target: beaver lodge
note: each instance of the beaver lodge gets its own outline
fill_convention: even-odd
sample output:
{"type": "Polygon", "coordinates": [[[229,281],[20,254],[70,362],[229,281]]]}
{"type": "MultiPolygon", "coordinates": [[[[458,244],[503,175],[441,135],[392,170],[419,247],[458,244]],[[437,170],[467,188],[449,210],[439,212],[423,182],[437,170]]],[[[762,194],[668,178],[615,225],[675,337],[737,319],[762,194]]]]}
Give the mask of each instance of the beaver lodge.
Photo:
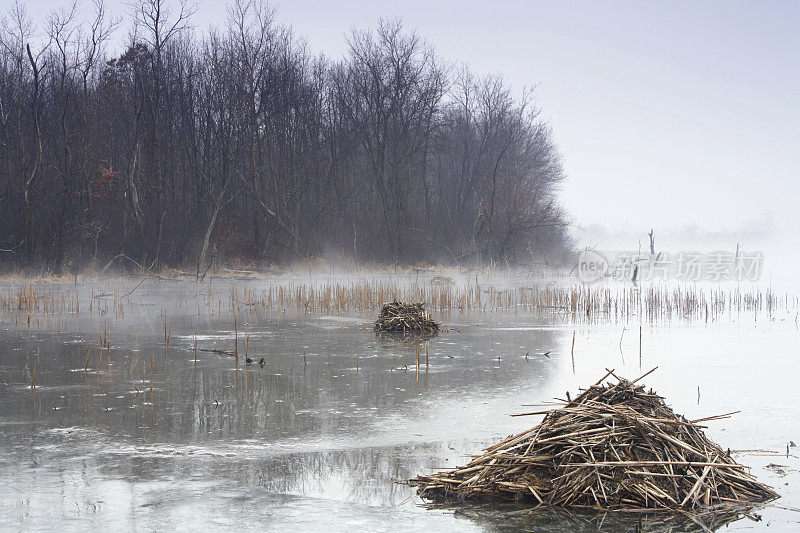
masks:
{"type": "Polygon", "coordinates": [[[433,320],[424,308],[424,303],[410,304],[397,301],[383,304],[378,318],[374,325],[375,332],[402,332],[400,333],[412,332],[430,334],[439,332],[439,324],[433,320]]]}
{"type": "Polygon", "coordinates": [[[418,487],[419,496],[436,501],[514,500],[535,506],[580,507],[601,510],[632,511],[675,511],[696,514],[742,508],[777,498],[777,494],[753,477],[724,450],[705,436],[700,422],[729,417],[725,415],[690,421],[674,413],[660,396],[636,383],[620,378],[610,370],[603,378],[559,409],[515,416],[546,414],[540,424],[491,446],[463,467],[414,478],[407,483],[418,487]],[[602,383],[611,375],[617,383],[602,383]]]}

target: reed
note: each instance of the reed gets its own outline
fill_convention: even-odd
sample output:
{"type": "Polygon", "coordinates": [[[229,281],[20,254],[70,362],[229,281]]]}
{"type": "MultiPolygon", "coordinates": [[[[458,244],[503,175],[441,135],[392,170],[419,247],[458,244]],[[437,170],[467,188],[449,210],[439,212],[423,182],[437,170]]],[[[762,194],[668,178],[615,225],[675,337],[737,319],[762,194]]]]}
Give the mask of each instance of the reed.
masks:
{"type": "MultiPolygon", "coordinates": [[[[198,316],[220,314],[223,306],[227,308],[234,323],[235,336],[233,350],[238,355],[239,313],[267,315],[291,309],[306,313],[366,314],[380,310],[384,303],[393,301],[424,302],[426,311],[443,322],[456,313],[463,317],[471,313],[505,312],[534,317],[553,317],[575,323],[640,323],[639,360],[643,358],[643,326],[676,320],[711,322],[749,317],[754,320],[774,318],[781,311],[797,322],[800,302],[797,296],[768,289],[653,285],[636,288],[620,284],[591,286],[570,283],[536,284],[529,278],[492,272],[496,279],[484,278],[452,283],[433,283],[415,278],[377,279],[364,276],[347,282],[333,279],[298,281],[293,278],[274,278],[233,283],[220,292],[208,286],[187,285],[177,291],[172,305],[196,310],[198,316]]],[[[37,340],[41,338],[41,331],[55,324],[68,330],[86,324],[100,331],[100,348],[108,350],[113,328],[127,319],[127,309],[137,304],[137,298],[150,298],[141,281],[113,278],[109,280],[93,280],[82,286],[48,280],[8,282],[0,287],[0,319],[7,320],[17,329],[24,325],[31,337],[35,327],[37,340]]],[[[174,322],[166,305],[162,310],[165,348],[172,345],[171,333],[174,322]]],[[[620,336],[620,355],[624,358],[620,336]]]]}
{"type": "Polygon", "coordinates": [[[574,350],[576,333],[574,330],[573,333],[571,347],[571,358],[573,374],[575,374],[576,369],[575,366],[574,350]]]}
{"type": "Polygon", "coordinates": [[[193,340],[194,357],[194,361],[196,364],[197,360],[197,340],[196,333],[192,320],[191,324],[191,328],[193,340]]]}

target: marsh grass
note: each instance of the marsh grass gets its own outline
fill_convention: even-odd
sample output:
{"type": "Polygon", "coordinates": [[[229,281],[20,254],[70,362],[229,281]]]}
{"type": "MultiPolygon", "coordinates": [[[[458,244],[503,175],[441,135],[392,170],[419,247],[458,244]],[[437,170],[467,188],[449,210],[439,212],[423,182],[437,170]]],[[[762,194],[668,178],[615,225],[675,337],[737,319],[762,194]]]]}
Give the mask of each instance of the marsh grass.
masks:
{"type": "MultiPolygon", "coordinates": [[[[500,312],[537,319],[551,317],[574,324],[621,324],[632,330],[638,326],[640,330],[640,348],[642,324],[656,325],[674,321],[711,323],[726,320],[774,320],[779,312],[796,321],[800,307],[797,296],[754,287],[746,289],[737,286],[655,285],[636,287],[629,285],[590,286],[565,283],[531,284],[529,279],[497,275],[483,279],[463,278],[460,283],[442,284],[411,276],[395,279],[358,278],[350,283],[327,279],[249,279],[218,287],[211,283],[201,284],[172,280],[150,280],[146,285],[137,279],[98,280],[82,285],[47,280],[0,284],[0,319],[38,339],[42,332],[80,332],[87,326],[99,332],[98,347],[106,350],[110,365],[111,333],[128,321],[127,312],[133,308],[132,319],[149,316],[148,306],[160,302],[166,365],[170,363],[167,351],[172,345],[174,319],[186,314],[182,307],[191,309],[192,350],[197,351],[197,327],[202,320],[214,318],[218,324],[232,323],[234,334],[232,346],[239,372],[238,330],[245,326],[245,359],[249,350],[248,324],[256,317],[284,314],[288,308],[303,314],[328,313],[361,317],[371,321],[384,303],[398,300],[423,303],[436,319],[443,322],[475,319],[477,314],[500,312]]],[[[151,383],[156,362],[152,359],[150,371],[151,383]]],[[[87,351],[85,369],[90,365],[87,351]]]]}

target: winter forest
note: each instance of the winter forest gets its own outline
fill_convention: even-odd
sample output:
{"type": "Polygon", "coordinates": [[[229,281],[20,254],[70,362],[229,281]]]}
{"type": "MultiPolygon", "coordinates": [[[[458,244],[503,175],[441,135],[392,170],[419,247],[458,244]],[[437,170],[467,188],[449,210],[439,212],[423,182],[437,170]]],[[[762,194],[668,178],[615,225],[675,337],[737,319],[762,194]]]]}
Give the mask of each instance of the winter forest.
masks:
{"type": "Polygon", "coordinates": [[[123,256],[128,266],[185,268],[202,272],[214,265],[283,264],[322,257],[355,264],[455,264],[559,262],[569,250],[568,218],[558,201],[559,187],[565,176],[550,126],[541,119],[532,91],[507,85],[499,73],[476,73],[437,54],[424,38],[395,18],[345,35],[349,52],[342,58],[327,57],[324,50],[311,50],[279,15],[278,6],[259,0],[232,0],[219,27],[201,31],[192,26],[193,4],[176,0],[139,0],[114,15],[98,0],[90,16],[78,16],[76,6],[44,15],[19,2],[4,14],[0,43],[0,267],[61,273],[93,265],[99,268],[123,256]]]}

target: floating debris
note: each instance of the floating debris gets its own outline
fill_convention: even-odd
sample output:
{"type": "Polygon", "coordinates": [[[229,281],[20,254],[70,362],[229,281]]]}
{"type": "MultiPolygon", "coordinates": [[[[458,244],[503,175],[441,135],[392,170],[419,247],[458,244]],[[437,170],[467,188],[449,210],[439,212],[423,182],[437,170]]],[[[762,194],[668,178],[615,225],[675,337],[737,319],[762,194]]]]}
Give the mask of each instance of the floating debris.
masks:
{"type": "Polygon", "coordinates": [[[234,357],[238,356],[237,352],[228,350],[218,349],[201,349],[198,351],[213,353],[221,356],[234,357]]]}
{"type": "Polygon", "coordinates": [[[374,325],[375,332],[399,332],[403,333],[412,332],[417,332],[430,334],[439,332],[439,324],[433,320],[425,309],[423,303],[409,304],[397,301],[383,304],[378,319],[374,325]]]}
{"type": "Polygon", "coordinates": [[[429,475],[421,475],[407,482],[418,487],[419,496],[434,501],[470,501],[511,500],[539,507],[570,507],[620,511],[675,511],[695,514],[735,507],[743,508],[775,499],[778,495],[751,475],[724,450],[705,436],[698,422],[727,418],[730,414],[691,421],[675,414],[662,397],[636,383],[644,377],[631,381],[618,377],[610,370],[603,378],[559,409],[519,415],[546,415],[540,424],[491,446],[465,466],[429,475]],[[610,375],[617,379],[616,383],[603,383],[610,375]]]}

